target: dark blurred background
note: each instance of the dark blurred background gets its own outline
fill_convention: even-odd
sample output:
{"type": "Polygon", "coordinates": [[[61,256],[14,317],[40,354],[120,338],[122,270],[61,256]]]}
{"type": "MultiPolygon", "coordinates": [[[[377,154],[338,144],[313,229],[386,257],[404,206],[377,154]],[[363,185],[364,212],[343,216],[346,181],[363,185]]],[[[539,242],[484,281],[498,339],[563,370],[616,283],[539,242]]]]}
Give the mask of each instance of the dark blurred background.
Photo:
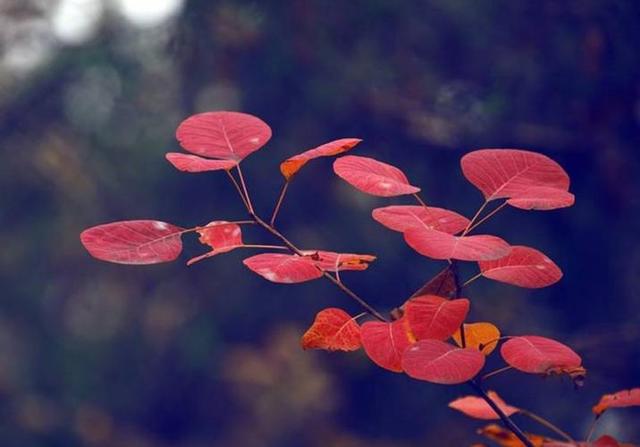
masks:
{"type": "MultiPolygon", "coordinates": [[[[205,250],[192,237],[181,262],[145,267],[116,266],[90,259],[77,237],[85,227],[116,220],[154,217],[184,226],[246,217],[224,174],[190,175],[177,172],[164,159],[164,152],[179,149],[172,134],[180,121],[196,111],[235,110],[256,114],[272,126],[275,135],[267,147],[245,160],[244,169],[259,212],[269,215],[281,183],[277,164],[288,156],[341,136],[365,139],[355,152],[398,165],[422,188],[427,201],[471,216],[481,201],[480,193],[463,178],[458,161],[465,152],[480,147],[513,147],[539,150],[560,162],[569,172],[577,202],[573,208],[545,213],[507,209],[483,228],[513,243],[537,246],[559,264],[566,275],[559,284],[542,290],[525,290],[480,279],[471,287],[472,321],[493,320],[506,334],[538,334],[559,338],[579,351],[590,374],[584,388],[575,391],[569,380],[507,373],[488,382],[510,403],[544,415],[579,438],[591,422],[590,408],[601,394],[640,385],[640,264],[638,156],[640,141],[640,3],[635,0],[423,1],[0,0],[0,350],[0,445],[5,446],[116,446],[121,447],[292,446],[464,446],[480,440],[474,431],[483,424],[447,409],[446,403],[469,390],[421,383],[377,368],[364,355],[301,351],[298,340],[318,310],[331,305],[360,312],[350,299],[322,281],[293,286],[270,284],[242,267],[246,251],[227,254],[187,268],[183,261],[205,250]]],[[[278,224],[299,246],[376,254],[380,258],[368,271],[342,275],[350,286],[384,311],[396,306],[443,266],[408,249],[399,234],[387,231],[370,219],[371,208],[406,201],[377,199],[361,194],[333,176],[330,160],[320,160],[307,166],[293,183],[278,224]]],[[[640,443],[640,412],[620,409],[605,415],[598,429],[640,443]]],[[[549,435],[545,430],[516,416],[524,428],[549,435]]],[[[264,237],[250,230],[247,239],[264,237]]],[[[462,276],[475,274],[471,265],[462,276]]]]}

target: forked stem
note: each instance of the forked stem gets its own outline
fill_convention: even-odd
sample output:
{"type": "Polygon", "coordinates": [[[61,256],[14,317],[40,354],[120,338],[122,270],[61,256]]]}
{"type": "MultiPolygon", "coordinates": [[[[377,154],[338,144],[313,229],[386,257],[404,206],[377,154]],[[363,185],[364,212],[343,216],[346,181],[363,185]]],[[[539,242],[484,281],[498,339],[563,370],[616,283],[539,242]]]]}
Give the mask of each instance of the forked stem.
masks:
{"type": "Polygon", "coordinates": [[[239,163],[236,167],[236,168],[238,172],[242,189],[246,198],[246,203],[248,210],[251,215],[254,211],[250,197],[242,172],[240,165],[239,163]]]}
{"type": "Polygon", "coordinates": [[[497,213],[507,205],[507,202],[505,201],[477,222],[470,227],[468,231],[469,232],[473,230],[483,223],[489,219],[497,213]]]}
{"type": "Polygon", "coordinates": [[[568,434],[552,423],[551,422],[536,414],[526,410],[520,409],[519,413],[533,420],[552,431],[571,443],[575,443],[574,439],[568,434]]]}
{"type": "Polygon", "coordinates": [[[467,226],[463,232],[461,236],[466,236],[466,235],[470,230],[475,223],[478,218],[483,210],[487,206],[488,202],[487,203],[486,199],[476,212],[472,219],[469,222],[467,226]]]}
{"type": "Polygon", "coordinates": [[[228,171],[225,171],[235,187],[240,196],[245,207],[246,207],[250,214],[252,212],[250,207],[240,186],[235,178],[231,172],[227,170],[228,171]]]}

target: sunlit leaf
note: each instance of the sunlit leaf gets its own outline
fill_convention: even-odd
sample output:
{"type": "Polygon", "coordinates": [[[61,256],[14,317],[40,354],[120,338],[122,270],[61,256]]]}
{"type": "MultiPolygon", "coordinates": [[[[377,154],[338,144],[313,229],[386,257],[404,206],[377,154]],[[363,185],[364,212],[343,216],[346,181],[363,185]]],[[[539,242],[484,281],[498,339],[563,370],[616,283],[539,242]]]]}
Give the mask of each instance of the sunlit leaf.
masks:
{"type": "Polygon", "coordinates": [[[466,299],[459,299],[449,300],[433,295],[424,295],[426,296],[417,297],[410,299],[405,305],[405,316],[414,335],[416,340],[429,339],[433,339],[444,340],[451,336],[460,326],[466,317],[469,309],[469,301],[466,299]]]}
{"type": "Polygon", "coordinates": [[[322,349],[332,351],[338,350],[347,351],[352,351],[357,350],[361,346],[360,331],[360,327],[357,323],[354,318],[344,311],[337,308],[329,308],[321,311],[317,314],[313,323],[303,336],[301,344],[304,349],[322,349]]]}
{"type": "MultiPolygon", "coordinates": [[[[501,334],[498,328],[493,324],[486,322],[480,322],[476,323],[464,323],[465,343],[466,347],[478,349],[485,355],[491,354],[497,346],[498,340],[501,334]]],[[[459,328],[452,336],[457,345],[462,347],[462,340],[460,330],[459,328]]]]}
{"type": "MultiPolygon", "coordinates": [[[[459,398],[449,403],[448,406],[463,413],[468,416],[479,419],[489,420],[500,419],[500,417],[483,398],[475,396],[468,396],[459,398]]],[[[514,407],[507,404],[502,400],[496,392],[492,391],[488,391],[488,395],[506,416],[510,416],[520,411],[519,408],[514,407]]]]}
{"type": "Polygon", "coordinates": [[[317,268],[313,262],[305,257],[295,255],[268,253],[264,253],[247,258],[243,262],[247,267],[267,280],[278,283],[298,283],[316,279],[322,276],[321,270],[317,268]]]}
{"type": "Polygon", "coordinates": [[[184,229],[169,223],[155,220],[133,220],[116,222],[95,226],[83,231],[80,236],[81,242],[90,254],[97,259],[120,264],[132,264],[139,265],[160,263],[174,260],[178,257],[182,250],[181,234],[184,229]]]}
{"type": "Polygon", "coordinates": [[[174,167],[181,171],[194,173],[221,170],[230,170],[238,164],[237,161],[231,160],[213,160],[189,154],[175,153],[167,153],[165,157],[174,167]]]}
{"type": "Polygon", "coordinates": [[[361,142],[361,139],[353,138],[345,138],[343,139],[335,140],[304,152],[289,158],[280,164],[280,171],[287,181],[291,179],[308,161],[321,157],[334,156],[345,152],[351,149],[361,142]]]}
{"type": "Polygon", "coordinates": [[[409,228],[403,235],[407,244],[419,253],[425,256],[435,259],[453,259],[469,261],[491,260],[501,258],[507,255],[511,248],[505,241],[497,237],[488,235],[478,235],[459,237],[448,234],[443,232],[422,227],[409,228]]]}
{"type": "Polygon", "coordinates": [[[562,278],[562,272],[554,262],[541,252],[533,248],[522,246],[512,246],[510,253],[506,256],[497,260],[485,261],[480,261],[479,266],[483,276],[498,281],[522,287],[533,288],[539,288],[548,286],[557,282],[562,278]]]}
{"type": "Polygon", "coordinates": [[[581,367],[582,360],[578,354],[564,344],[548,338],[533,335],[531,336],[521,336],[511,338],[501,346],[501,354],[506,363],[518,370],[529,373],[546,374],[559,373],[569,371],[573,368],[581,367]]]}
{"type": "Polygon", "coordinates": [[[340,253],[318,250],[306,250],[302,252],[306,258],[311,260],[316,266],[322,270],[332,272],[351,270],[359,271],[367,269],[369,265],[369,263],[374,261],[376,257],[372,255],[347,253],[340,253]]]}
{"type": "Polygon", "coordinates": [[[396,231],[403,232],[410,228],[418,226],[423,226],[447,233],[454,234],[461,232],[467,227],[469,220],[465,217],[453,211],[435,207],[430,207],[407,205],[395,205],[374,209],[371,216],[377,221],[388,228],[396,231]]]}
{"type": "Polygon", "coordinates": [[[600,416],[605,411],[610,408],[617,408],[635,406],[640,406],[640,388],[633,388],[635,389],[624,390],[616,392],[617,393],[603,395],[597,405],[594,406],[592,410],[596,415],[600,416]]]}
{"type": "Polygon", "coordinates": [[[440,384],[457,384],[465,382],[475,377],[485,364],[485,356],[475,349],[469,348],[463,349],[438,340],[420,340],[407,348],[402,356],[401,368],[412,378],[440,384]]]}
{"type": "Polygon", "coordinates": [[[390,323],[384,322],[366,322],[361,327],[361,338],[364,349],[369,358],[380,367],[396,372],[402,372],[401,360],[403,352],[410,344],[415,342],[415,339],[411,333],[406,319],[400,319],[390,323]]]}
{"type": "Polygon", "coordinates": [[[574,195],[565,190],[556,188],[544,187],[532,187],[514,197],[507,200],[508,204],[514,207],[527,210],[551,210],[561,208],[569,207],[573,205],[575,201],[574,195]]]}
{"type": "MultiPolygon", "coordinates": [[[[509,430],[495,424],[490,424],[478,430],[478,433],[497,443],[500,447],[525,447],[523,443],[509,430]]],[[[539,435],[526,433],[525,435],[534,447],[543,447],[543,446],[547,438],[539,435]]]]}
{"type": "Polygon", "coordinates": [[[254,116],[237,112],[217,111],[196,114],[189,117],[180,124],[176,132],[176,137],[183,148],[188,151],[201,156],[226,160],[240,161],[266,144],[271,137],[271,129],[266,123],[254,116]]]}
{"type": "Polygon", "coordinates": [[[461,167],[466,178],[482,192],[487,201],[502,198],[517,198],[526,193],[531,188],[545,187],[567,191],[570,183],[568,175],[560,165],[545,155],[529,151],[514,149],[484,149],[467,153],[461,160],[461,167]]]}
{"type": "Polygon", "coordinates": [[[353,156],[349,155],[337,159],[333,165],[334,172],[345,181],[361,191],[372,195],[386,197],[396,196],[420,192],[420,188],[410,185],[408,180],[404,173],[399,169],[391,165],[367,157],[353,156]]]}
{"type": "Polygon", "coordinates": [[[186,264],[191,265],[204,259],[220,254],[225,253],[243,246],[241,229],[238,224],[225,221],[213,221],[197,231],[200,235],[200,242],[211,247],[211,251],[202,255],[190,259],[186,264]]]}

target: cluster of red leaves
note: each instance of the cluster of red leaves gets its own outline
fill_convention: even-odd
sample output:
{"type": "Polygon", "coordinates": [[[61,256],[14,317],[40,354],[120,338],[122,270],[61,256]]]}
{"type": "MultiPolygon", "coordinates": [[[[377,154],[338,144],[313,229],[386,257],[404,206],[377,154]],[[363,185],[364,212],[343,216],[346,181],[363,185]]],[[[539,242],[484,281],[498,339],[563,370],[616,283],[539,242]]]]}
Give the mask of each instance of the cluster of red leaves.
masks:
{"type": "MultiPolygon", "coordinates": [[[[509,367],[527,373],[545,375],[566,373],[576,379],[585,375],[581,357],[560,342],[535,335],[502,337],[498,328],[490,322],[466,323],[470,301],[460,297],[461,286],[452,268],[456,261],[476,262],[481,277],[525,288],[546,287],[560,280],[563,273],[554,262],[536,248],[511,244],[494,235],[469,233],[505,205],[526,210],[549,210],[571,206],[574,202],[567,173],[554,161],[542,154],[516,149],[483,149],[466,154],[461,161],[462,174],[484,195],[484,202],[472,220],[454,211],[426,205],[417,193],[421,192],[398,167],[367,157],[346,155],[336,159],[333,164],[335,174],[362,192],[381,197],[414,195],[419,205],[394,205],[373,209],[372,218],[389,229],[402,233],[405,242],[418,253],[429,258],[448,261],[450,265],[392,312],[393,320],[389,322],[366,305],[367,310],[380,320],[357,323],[358,318],[339,308],[322,309],[302,338],[302,346],[306,349],[354,351],[362,347],[370,359],[380,367],[433,383],[456,384],[473,380],[484,367],[485,357],[491,354],[503,339],[508,339],[500,347],[500,355],[509,367]],[[480,213],[492,202],[502,199],[503,203],[482,218],[480,213]]],[[[244,265],[267,280],[279,283],[298,283],[326,277],[342,287],[339,272],[364,270],[376,259],[373,255],[297,249],[285,239],[286,247],[244,243],[240,225],[245,222],[216,221],[187,229],[160,220],[130,220],[98,225],[82,232],[81,241],[91,255],[105,261],[124,264],[152,264],[175,260],[182,251],[182,235],[195,231],[210,250],[189,260],[188,264],[241,248],[277,249],[289,252],[266,252],[243,259],[244,265]]],[[[241,161],[268,143],[272,134],[270,127],[257,117],[237,112],[208,112],[191,116],[182,122],[176,132],[177,141],[188,153],[167,153],[166,158],[179,171],[194,173],[224,170],[236,187],[254,222],[278,236],[273,223],[289,183],[304,165],[317,158],[341,155],[357,146],[362,141],[356,138],[343,138],[309,149],[282,162],[280,168],[285,184],[269,226],[254,213],[240,168],[241,161]],[[234,173],[238,175],[242,188],[235,178],[234,173]]],[[[500,417],[482,398],[467,396],[451,402],[450,406],[472,417],[492,420],[500,417]]],[[[640,391],[635,389],[604,396],[592,410],[598,417],[609,408],[639,405],[640,391]]],[[[514,433],[490,424],[480,432],[503,446],[523,445],[514,433]]],[[[507,417],[524,411],[507,404],[493,391],[488,396],[507,417]]],[[[530,442],[537,446],[582,446],[586,443],[564,443],[530,434],[530,442]]],[[[605,435],[590,445],[602,447],[624,445],[605,435]]]]}

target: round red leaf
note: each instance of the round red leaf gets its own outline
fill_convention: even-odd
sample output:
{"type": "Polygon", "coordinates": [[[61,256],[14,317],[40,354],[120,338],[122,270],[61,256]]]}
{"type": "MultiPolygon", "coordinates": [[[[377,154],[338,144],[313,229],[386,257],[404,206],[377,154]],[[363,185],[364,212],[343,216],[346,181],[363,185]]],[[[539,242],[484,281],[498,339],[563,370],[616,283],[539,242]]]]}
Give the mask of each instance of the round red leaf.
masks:
{"type": "Polygon", "coordinates": [[[439,340],[421,340],[407,348],[402,357],[402,367],[407,374],[413,378],[439,384],[459,384],[472,379],[480,372],[485,362],[485,356],[476,349],[468,348],[459,348],[439,340]]]}
{"type": "Polygon", "coordinates": [[[559,281],[562,277],[562,272],[554,262],[541,252],[533,248],[522,246],[512,246],[510,253],[506,256],[497,260],[485,261],[480,261],[479,266],[483,276],[498,281],[522,287],[531,288],[539,288],[551,285],[559,281]]]}
{"type": "Polygon", "coordinates": [[[420,191],[420,188],[410,185],[408,180],[404,173],[399,169],[393,166],[368,157],[352,156],[345,156],[336,160],[333,165],[334,171],[337,175],[350,184],[361,191],[372,195],[386,197],[396,196],[415,193],[420,191]]]}

